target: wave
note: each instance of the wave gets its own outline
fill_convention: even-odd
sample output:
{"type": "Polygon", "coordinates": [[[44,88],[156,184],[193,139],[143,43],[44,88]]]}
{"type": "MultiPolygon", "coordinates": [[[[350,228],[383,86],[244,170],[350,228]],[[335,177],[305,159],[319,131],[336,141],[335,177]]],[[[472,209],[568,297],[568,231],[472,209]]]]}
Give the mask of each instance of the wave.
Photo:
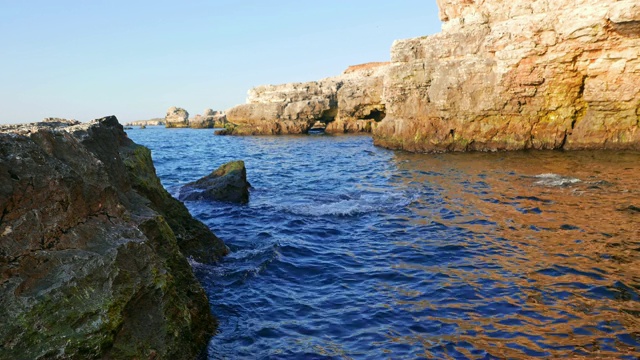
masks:
{"type": "Polygon", "coordinates": [[[534,177],[540,180],[534,182],[534,185],[557,187],[567,186],[575,184],[582,182],[580,179],[571,177],[563,176],[558,174],[550,173],[545,173],[543,174],[535,175],[534,177]]]}
{"type": "Polygon", "coordinates": [[[297,215],[318,217],[319,216],[338,216],[343,217],[354,216],[376,212],[381,212],[406,206],[416,199],[406,193],[375,193],[371,194],[341,195],[333,199],[322,198],[310,199],[308,203],[281,206],[279,210],[297,215]]]}

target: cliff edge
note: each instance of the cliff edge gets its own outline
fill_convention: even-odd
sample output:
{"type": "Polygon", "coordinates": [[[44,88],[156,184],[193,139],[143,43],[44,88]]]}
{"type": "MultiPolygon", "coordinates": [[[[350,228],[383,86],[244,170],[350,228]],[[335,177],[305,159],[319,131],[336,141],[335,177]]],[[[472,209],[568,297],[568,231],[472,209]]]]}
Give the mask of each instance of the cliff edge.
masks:
{"type": "Polygon", "coordinates": [[[237,126],[233,134],[280,134],[305,132],[317,121],[325,123],[328,131],[372,131],[375,145],[418,152],[447,151],[542,149],[640,149],[640,4],[635,0],[437,0],[443,25],[442,32],[434,35],[395,41],[391,50],[391,63],[351,67],[346,74],[316,82],[257,87],[249,91],[247,103],[228,110],[228,121],[237,126]]]}
{"type": "Polygon", "coordinates": [[[185,207],[166,192],[156,176],[149,150],[132,142],[126,135],[115,117],[106,117],[87,124],[61,120],[25,125],[0,127],[0,319],[0,358],[48,359],[53,358],[161,358],[192,359],[203,349],[216,327],[205,293],[195,278],[185,255],[203,261],[215,261],[228,252],[226,247],[205,225],[192,218],[185,207]]]}
{"type": "Polygon", "coordinates": [[[520,149],[597,149],[640,148],[640,4],[634,0],[513,1],[497,0],[438,0],[443,27],[442,33],[427,37],[396,41],[392,48],[392,64],[385,78],[384,94],[387,116],[374,131],[375,144],[387,147],[416,151],[511,150],[520,149]]]}
{"type": "Polygon", "coordinates": [[[388,63],[373,63],[351,67],[341,75],[313,82],[258,86],[249,91],[246,104],[236,106],[227,111],[227,133],[242,135],[306,134],[313,126],[323,127],[328,133],[361,132],[371,132],[372,124],[385,117],[385,107],[382,102],[383,76],[388,63]]]}

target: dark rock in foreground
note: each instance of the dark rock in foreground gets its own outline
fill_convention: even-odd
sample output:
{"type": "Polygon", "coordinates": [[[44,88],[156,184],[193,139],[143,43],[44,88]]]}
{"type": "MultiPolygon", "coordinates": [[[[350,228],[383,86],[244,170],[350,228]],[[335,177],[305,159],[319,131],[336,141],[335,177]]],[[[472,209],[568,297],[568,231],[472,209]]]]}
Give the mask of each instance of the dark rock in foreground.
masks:
{"type": "Polygon", "coordinates": [[[227,252],[226,247],[206,226],[190,216],[186,208],[165,191],[155,173],[149,150],[132,142],[126,135],[115,117],[107,117],[88,124],[61,121],[0,128],[0,358],[22,359],[85,358],[143,359],[154,358],[193,359],[206,344],[216,327],[205,293],[195,278],[185,255],[204,261],[215,261],[227,252]]]}
{"type": "Polygon", "coordinates": [[[180,200],[212,200],[242,203],[247,203],[249,200],[249,189],[250,185],[246,179],[246,169],[243,161],[239,160],[230,162],[221,166],[216,170],[210,174],[194,182],[185,185],[181,190],[180,200]]]}

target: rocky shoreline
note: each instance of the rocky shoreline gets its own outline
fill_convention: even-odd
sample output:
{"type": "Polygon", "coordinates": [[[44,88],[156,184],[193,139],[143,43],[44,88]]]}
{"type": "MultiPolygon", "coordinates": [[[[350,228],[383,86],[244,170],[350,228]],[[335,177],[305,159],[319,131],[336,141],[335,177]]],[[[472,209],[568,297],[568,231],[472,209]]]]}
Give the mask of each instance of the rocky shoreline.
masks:
{"type": "Polygon", "coordinates": [[[345,74],[316,82],[260,86],[249,91],[247,103],[228,110],[229,133],[240,135],[305,133],[318,122],[325,123],[328,132],[372,131],[375,145],[416,152],[517,150],[524,149],[640,149],[640,9],[640,4],[633,0],[524,1],[517,0],[507,3],[497,0],[475,1],[437,0],[444,29],[436,35],[396,41],[391,48],[391,62],[351,67],[345,74]]]}
{"type": "Polygon", "coordinates": [[[215,262],[228,252],[226,246],[203,224],[192,217],[184,205],[170,196],[157,178],[149,150],[131,141],[113,115],[85,124],[57,119],[42,123],[0,127],[0,281],[0,328],[0,353],[6,358],[161,358],[192,359],[203,349],[216,327],[205,293],[193,274],[186,256],[201,262],[215,262]]]}

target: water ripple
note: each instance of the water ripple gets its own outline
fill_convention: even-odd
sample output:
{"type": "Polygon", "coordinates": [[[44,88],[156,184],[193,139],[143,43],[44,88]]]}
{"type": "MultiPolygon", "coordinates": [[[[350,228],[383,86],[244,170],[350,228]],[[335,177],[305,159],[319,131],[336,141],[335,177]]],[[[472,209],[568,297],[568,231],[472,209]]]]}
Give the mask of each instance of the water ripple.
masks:
{"type": "Polygon", "coordinates": [[[638,358],[640,350],[640,213],[633,210],[640,205],[639,153],[590,152],[581,153],[539,152],[421,155],[374,148],[368,136],[214,137],[211,131],[184,129],[168,130],[152,128],[129,131],[131,138],[152,148],[155,164],[163,185],[175,194],[181,185],[205,175],[224,162],[244,158],[253,188],[249,205],[201,201],[187,202],[189,209],[227,243],[233,252],[216,266],[190,262],[204,286],[220,324],[219,334],[212,339],[208,351],[211,359],[257,358],[262,359],[458,358],[481,359],[524,358],[638,358]]]}

